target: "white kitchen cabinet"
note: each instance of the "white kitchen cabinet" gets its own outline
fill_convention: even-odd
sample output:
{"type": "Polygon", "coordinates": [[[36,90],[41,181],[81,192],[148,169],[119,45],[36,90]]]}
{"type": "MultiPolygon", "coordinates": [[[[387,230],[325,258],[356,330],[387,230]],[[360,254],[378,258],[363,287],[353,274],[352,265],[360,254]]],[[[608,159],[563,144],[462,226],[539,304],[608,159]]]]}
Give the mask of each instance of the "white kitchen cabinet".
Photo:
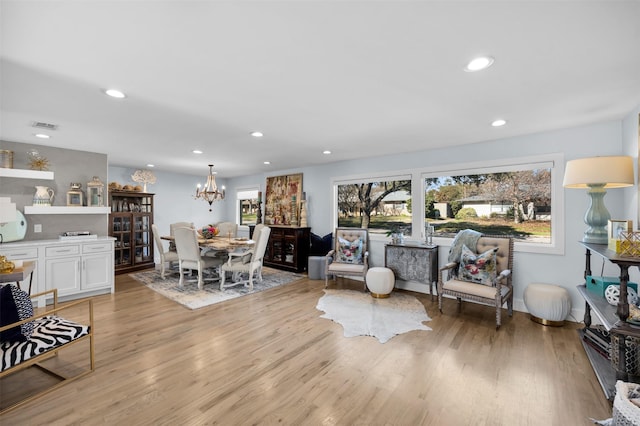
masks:
{"type": "MultiPolygon", "coordinates": [[[[23,241],[4,244],[0,248],[0,254],[6,255],[10,260],[33,260],[37,262],[33,280],[32,293],[57,288],[59,296],[64,300],[104,293],[114,293],[114,276],[113,257],[114,245],[112,237],[100,237],[96,239],[63,241],[57,240],[23,241]]],[[[23,289],[28,288],[28,283],[21,285],[23,289]]]]}
{"type": "Polygon", "coordinates": [[[6,248],[10,246],[10,244],[6,243],[0,246],[0,255],[6,256],[8,260],[13,262],[18,261],[32,261],[37,262],[31,277],[20,282],[20,288],[27,292],[29,288],[29,280],[31,280],[31,293],[35,294],[44,290],[38,286],[39,271],[39,252],[38,247],[20,247],[6,248]]]}
{"type": "Polygon", "coordinates": [[[61,257],[47,257],[45,261],[46,268],[45,277],[45,289],[49,290],[57,287],[59,296],[65,296],[79,292],[81,289],[81,257],[78,255],[75,256],[61,257]]]}

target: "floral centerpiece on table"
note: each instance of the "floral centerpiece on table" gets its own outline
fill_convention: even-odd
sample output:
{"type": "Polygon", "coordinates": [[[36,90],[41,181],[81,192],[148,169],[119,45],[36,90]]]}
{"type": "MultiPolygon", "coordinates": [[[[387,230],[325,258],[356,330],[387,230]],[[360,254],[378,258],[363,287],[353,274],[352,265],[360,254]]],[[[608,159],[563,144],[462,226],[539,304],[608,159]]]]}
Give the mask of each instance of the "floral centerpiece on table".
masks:
{"type": "Polygon", "coordinates": [[[211,224],[202,227],[198,232],[202,237],[206,239],[210,239],[218,235],[219,231],[219,228],[211,224]]]}

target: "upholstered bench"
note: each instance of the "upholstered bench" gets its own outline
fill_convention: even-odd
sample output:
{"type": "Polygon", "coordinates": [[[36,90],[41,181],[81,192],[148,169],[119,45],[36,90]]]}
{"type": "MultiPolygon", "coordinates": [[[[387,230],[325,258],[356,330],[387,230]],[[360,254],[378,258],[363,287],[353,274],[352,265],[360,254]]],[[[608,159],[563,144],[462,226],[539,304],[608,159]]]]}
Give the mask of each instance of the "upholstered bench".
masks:
{"type": "Polygon", "coordinates": [[[571,301],[569,293],[565,288],[552,284],[533,283],[528,285],[524,292],[523,299],[532,320],[541,324],[551,326],[562,326],[567,316],[571,310],[571,301]]]}
{"type": "MultiPolygon", "coordinates": [[[[42,312],[0,327],[0,358],[0,378],[30,367],[36,366],[62,380],[58,383],[35,394],[16,402],[9,402],[0,406],[0,414],[17,407],[63,384],[83,376],[94,370],[93,335],[93,304],[91,298],[70,303],[62,307],[57,306],[57,289],[47,291],[29,296],[25,298],[53,297],[53,308],[48,307],[42,312]],[[47,359],[58,356],[60,351],[74,344],[88,339],[89,368],[71,377],[59,374],[42,364],[47,359]],[[74,316],[86,315],[88,324],[82,324],[57,316],[60,312],[72,309],[74,316]],[[83,307],[88,309],[81,313],[83,307]]],[[[7,289],[13,284],[7,284],[1,289],[2,293],[3,319],[6,318],[6,309],[7,289]]],[[[24,300],[20,299],[20,303],[24,304],[24,300]]]]}

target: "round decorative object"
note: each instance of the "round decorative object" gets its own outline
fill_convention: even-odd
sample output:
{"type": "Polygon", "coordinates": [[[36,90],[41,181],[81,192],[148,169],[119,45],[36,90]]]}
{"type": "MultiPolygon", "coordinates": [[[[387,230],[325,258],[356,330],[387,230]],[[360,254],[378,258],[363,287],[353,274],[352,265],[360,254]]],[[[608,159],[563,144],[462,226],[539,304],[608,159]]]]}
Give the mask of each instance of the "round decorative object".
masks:
{"type": "Polygon", "coordinates": [[[10,273],[14,270],[15,266],[15,264],[7,259],[5,256],[0,256],[0,273],[10,273]]]}
{"type": "MultiPolygon", "coordinates": [[[[608,303],[612,305],[617,305],[619,300],[620,292],[619,286],[615,285],[609,285],[605,290],[605,297],[608,303]]],[[[629,304],[634,304],[637,302],[638,298],[637,292],[631,287],[627,287],[627,299],[629,304]]]]}

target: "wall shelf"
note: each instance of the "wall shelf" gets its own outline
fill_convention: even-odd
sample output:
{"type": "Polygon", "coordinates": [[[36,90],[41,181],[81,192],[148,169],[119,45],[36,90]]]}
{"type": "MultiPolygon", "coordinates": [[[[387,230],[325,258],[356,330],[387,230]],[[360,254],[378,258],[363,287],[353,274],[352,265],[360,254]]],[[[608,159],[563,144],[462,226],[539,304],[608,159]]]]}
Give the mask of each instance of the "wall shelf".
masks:
{"type": "Polygon", "coordinates": [[[29,215],[44,214],[48,215],[57,214],[107,214],[111,213],[111,207],[92,207],[70,206],[24,206],[24,214],[29,215]]]}
{"type": "Polygon", "coordinates": [[[54,172],[50,171],[41,171],[22,169],[18,169],[0,168],[0,177],[25,178],[29,179],[54,180],[54,172]]]}

